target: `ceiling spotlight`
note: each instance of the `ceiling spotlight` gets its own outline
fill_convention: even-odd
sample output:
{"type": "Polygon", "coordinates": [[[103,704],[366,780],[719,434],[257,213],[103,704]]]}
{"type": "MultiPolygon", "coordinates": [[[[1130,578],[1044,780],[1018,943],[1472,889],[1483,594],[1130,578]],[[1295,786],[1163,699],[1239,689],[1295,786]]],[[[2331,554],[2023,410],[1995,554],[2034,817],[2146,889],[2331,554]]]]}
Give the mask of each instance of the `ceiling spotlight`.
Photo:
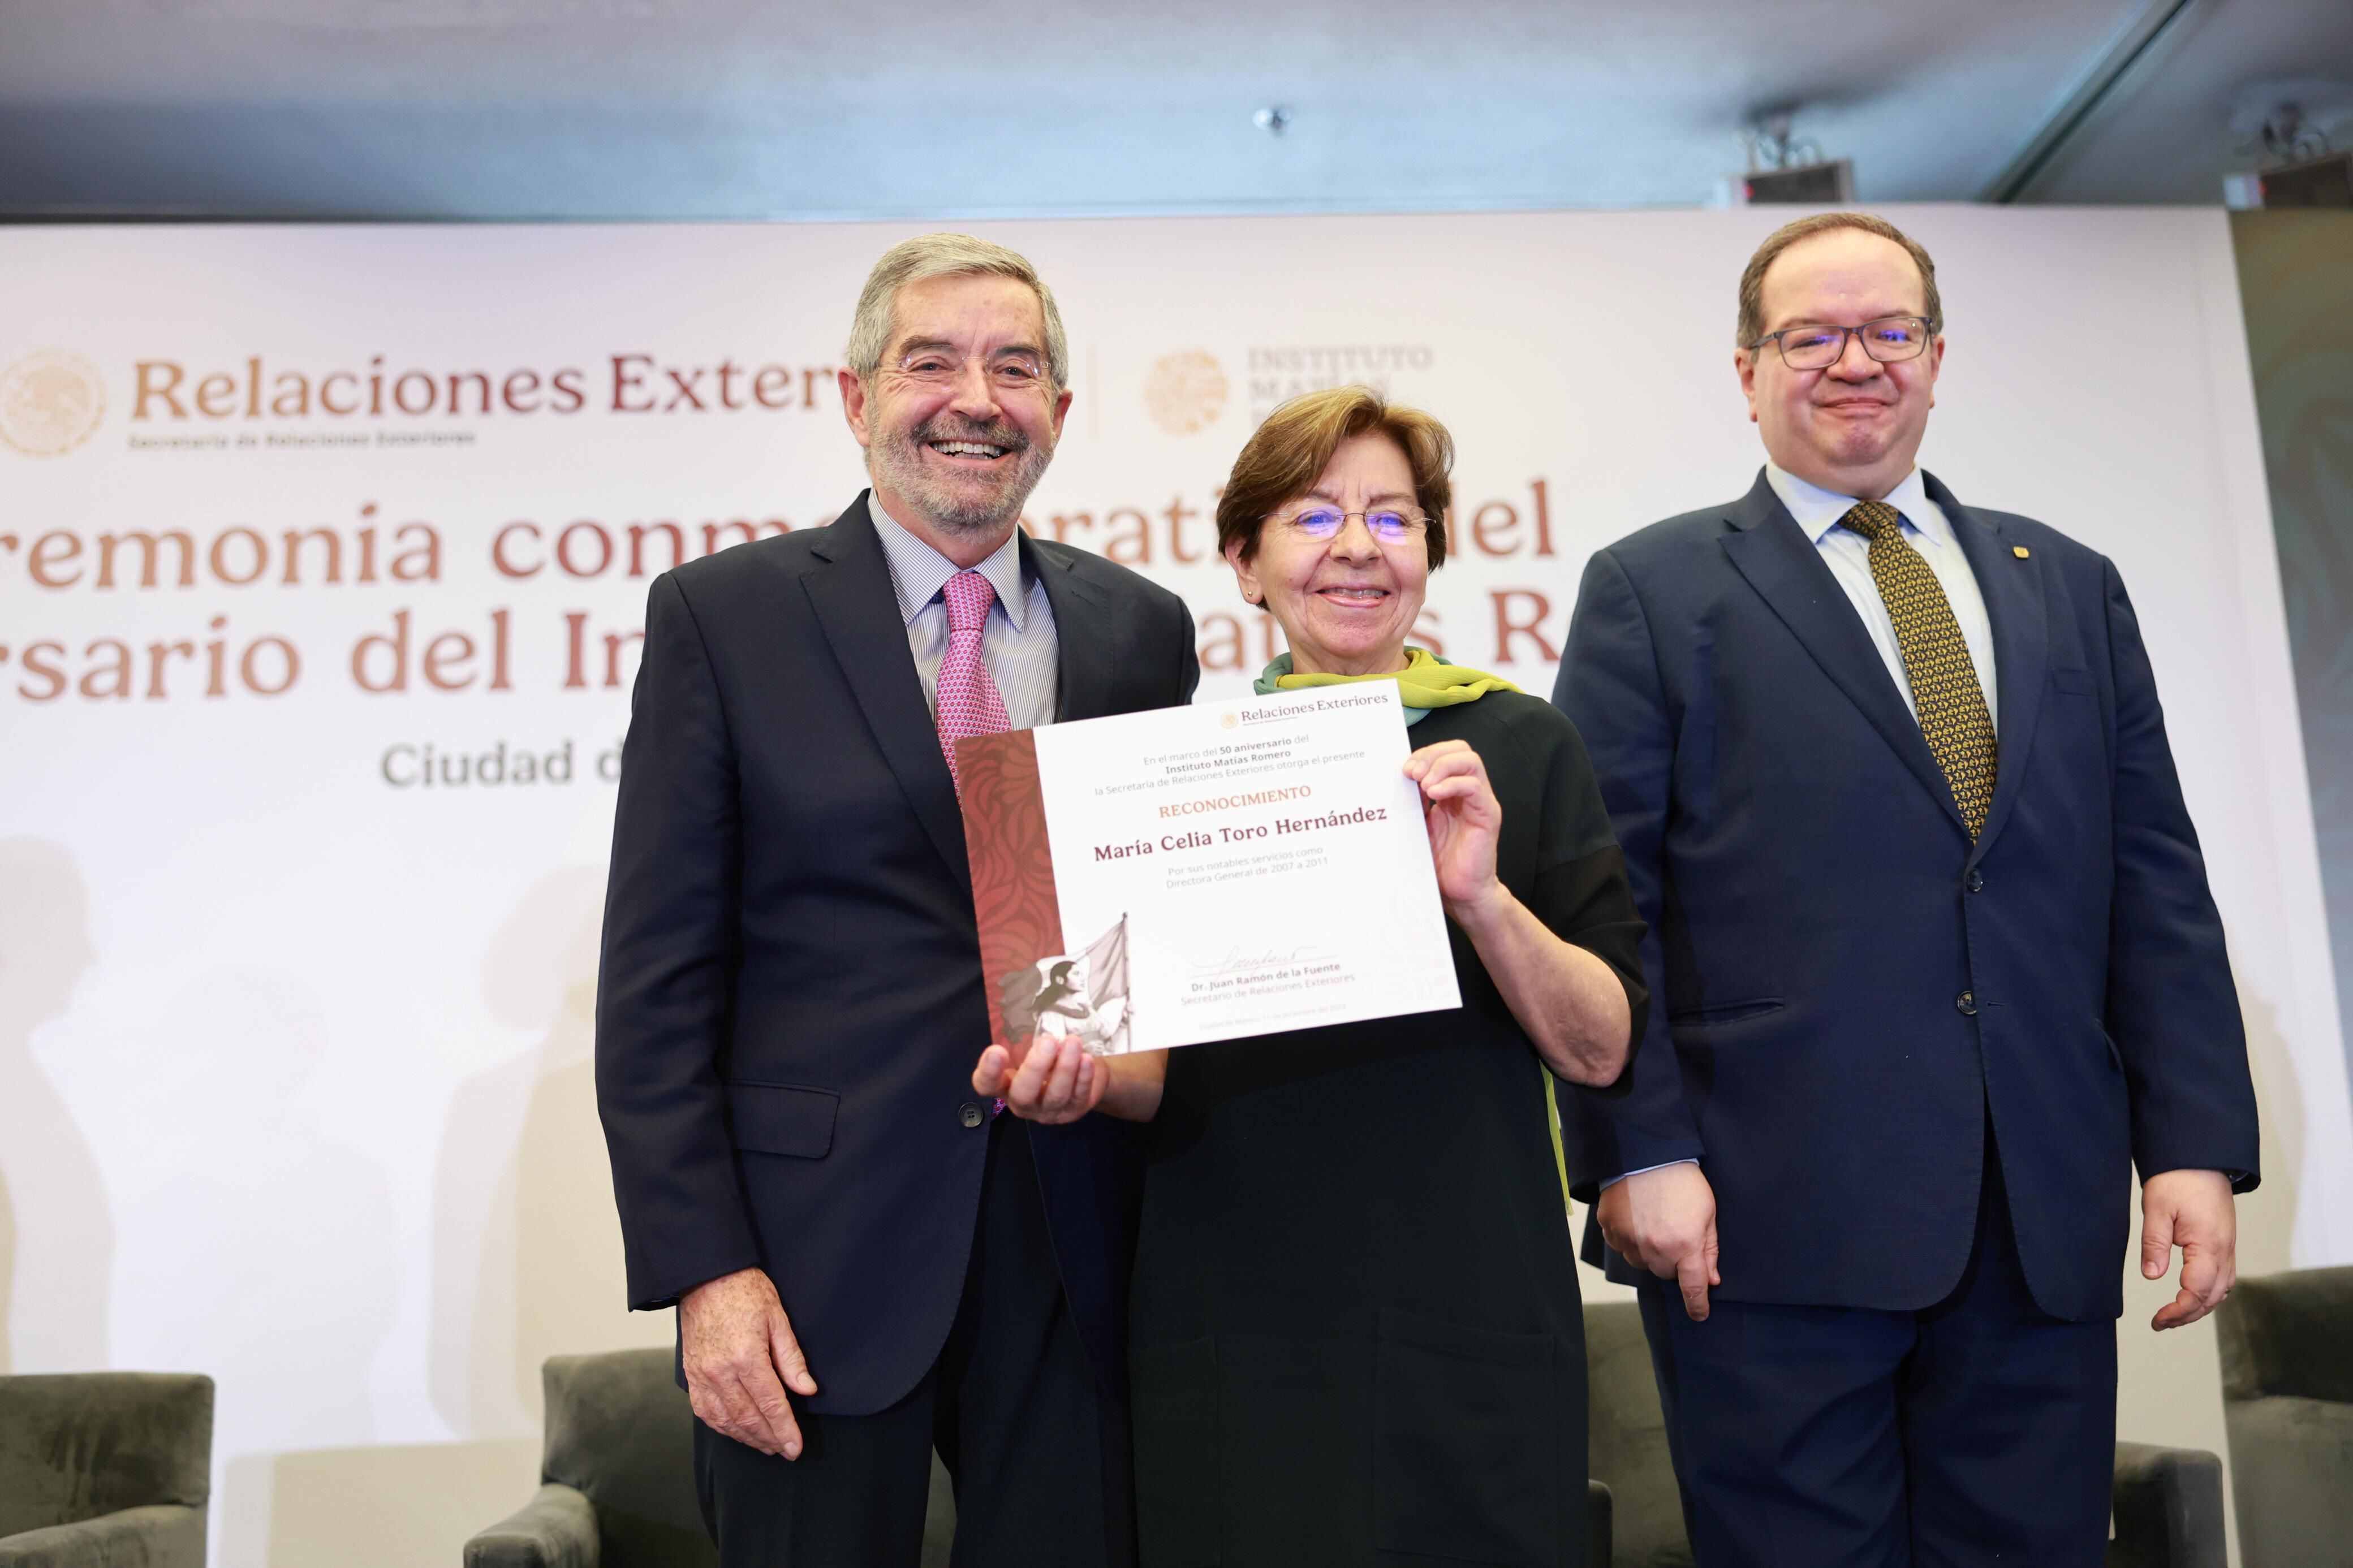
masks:
{"type": "Polygon", "coordinates": [[[1259,128],[1271,134],[1281,136],[1292,121],[1292,112],[1287,108],[1278,105],[1269,105],[1259,108],[1252,116],[1252,121],[1259,128]]]}
{"type": "Polygon", "coordinates": [[[2256,162],[2256,170],[2224,176],[2225,205],[2238,209],[2290,206],[2353,207],[2353,153],[2340,150],[2353,135],[2353,82],[2312,79],[2253,83],[2232,97],[2229,124],[2239,138],[2238,153],[2256,162]]]}
{"type": "Polygon", "coordinates": [[[1726,205],[1793,204],[1832,205],[1853,200],[1852,165],[1849,160],[1827,161],[1818,142],[1792,135],[1793,107],[1760,111],[1740,133],[1748,166],[1746,173],[1720,184],[1719,192],[1726,205]]]}
{"type": "Polygon", "coordinates": [[[2328,150],[2327,134],[2316,126],[2308,123],[2301,105],[2293,101],[2280,103],[2266,118],[2256,134],[2267,166],[2304,162],[2325,155],[2328,150]]]}

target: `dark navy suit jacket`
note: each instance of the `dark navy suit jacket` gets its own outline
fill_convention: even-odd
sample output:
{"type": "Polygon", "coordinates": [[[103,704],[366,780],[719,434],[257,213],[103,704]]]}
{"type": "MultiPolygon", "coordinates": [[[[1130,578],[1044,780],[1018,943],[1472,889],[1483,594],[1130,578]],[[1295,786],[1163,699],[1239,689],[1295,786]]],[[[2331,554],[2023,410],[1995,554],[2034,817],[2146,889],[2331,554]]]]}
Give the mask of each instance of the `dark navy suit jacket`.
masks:
{"type": "Polygon", "coordinates": [[[1937,1302],[1957,1286],[1971,1249],[1989,1113],[2028,1284],[2046,1312],[2079,1322],[2118,1315],[2130,1197],[2129,1167],[2257,1173],[2255,1107],[2225,942],[2168,745],[2151,669],[2124,585],[2108,560],[2031,519],[1968,509],[1928,477],[1982,591],[1992,628],[1999,697],[1999,781],[1987,824],[1974,845],[1904,696],[1831,572],[1761,476],[1744,500],[1659,523],[1595,554],[1585,575],[1555,697],[1584,736],[1609,802],[1641,915],[1653,1018],[1672,1047],[1639,1052],[1623,1099],[1577,1095],[1566,1119],[1572,1182],[1588,1202],[1603,1178],[1674,1160],[1698,1157],[1717,1197],[1723,1296],[1735,1300],[1910,1310],[1937,1302]]]}
{"type": "MultiPolygon", "coordinates": [[[[821,1413],[871,1414],[908,1394],[936,1358],[955,1317],[965,1275],[989,1134],[969,1076],[989,1037],[962,817],[864,498],[830,526],[737,546],[665,573],[653,585],[618,795],[598,998],[596,1075],[635,1309],[664,1307],[703,1280],[757,1265],[774,1279],[822,1392],[808,1404],[821,1413]]],[[[1058,719],[1073,720],[1188,702],[1198,678],[1190,616],[1176,596],[1097,556],[1024,536],[1020,550],[1052,605],[1059,642],[1058,719]]],[[[1120,1385],[1139,1170],[1124,1129],[1091,1117],[1072,1125],[1028,1130],[1067,1298],[1097,1375],[1120,1385]]]]}

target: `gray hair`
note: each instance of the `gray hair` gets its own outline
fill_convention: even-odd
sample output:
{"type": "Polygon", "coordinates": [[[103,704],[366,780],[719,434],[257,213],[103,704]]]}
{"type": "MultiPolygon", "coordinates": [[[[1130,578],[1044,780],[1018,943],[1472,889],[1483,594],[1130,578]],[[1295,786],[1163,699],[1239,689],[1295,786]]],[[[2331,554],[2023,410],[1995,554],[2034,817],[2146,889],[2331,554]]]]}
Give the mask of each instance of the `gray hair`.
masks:
{"type": "Polygon", "coordinates": [[[845,355],[848,367],[864,382],[877,372],[893,329],[896,294],[906,286],[939,277],[967,275],[1009,277],[1031,287],[1039,300],[1044,320],[1049,374],[1057,392],[1069,384],[1068,346],[1054,295],[1027,259],[1009,248],[965,234],[935,233],[913,237],[892,247],[877,261],[861,291],[845,355]]]}

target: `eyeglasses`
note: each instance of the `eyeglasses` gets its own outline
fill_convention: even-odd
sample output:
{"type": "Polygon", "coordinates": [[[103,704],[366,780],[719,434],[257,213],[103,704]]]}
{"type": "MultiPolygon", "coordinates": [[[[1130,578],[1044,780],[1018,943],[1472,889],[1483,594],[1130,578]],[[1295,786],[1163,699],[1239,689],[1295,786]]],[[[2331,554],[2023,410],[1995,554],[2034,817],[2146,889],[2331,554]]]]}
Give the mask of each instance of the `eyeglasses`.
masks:
{"type": "Polygon", "coordinates": [[[1767,334],[1745,346],[1753,353],[1767,342],[1775,342],[1786,365],[1796,370],[1824,370],[1841,360],[1850,336],[1860,339],[1869,358],[1880,363],[1897,363],[1919,357],[1925,351],[1936,328],[1934,322],[1918,316],[1892,316],[1867,321],[1858,326],[1816,325],[1799,326],[1767,334]]]}
{"type": "MultiPolygon", "coordinates": [[[[953,385],[964,379],[971,362],[965,358],[935,349],[913,349],[902,356],[894,367],[901,375],[927,387],[953,385]]],[[[993,386],[1005,391],[1025,391],[1049,384],[1048,367],[1037,354],[1025,351],[1005,351],[987,360],[984,372],[993,386]]]]}
{"type": "Polygon", "coordinates": [[[1364,511],[1350,511],[1328,505],[1314,505],[1278,520],[1307,539],[1325,542],[1339,535],[1350,517],[1362,518],[1369,534],[1381,542],[1398,542],[1420,535],[1427,524],[1426,515],[1415,508],[1384,507],[1364,511]]]}

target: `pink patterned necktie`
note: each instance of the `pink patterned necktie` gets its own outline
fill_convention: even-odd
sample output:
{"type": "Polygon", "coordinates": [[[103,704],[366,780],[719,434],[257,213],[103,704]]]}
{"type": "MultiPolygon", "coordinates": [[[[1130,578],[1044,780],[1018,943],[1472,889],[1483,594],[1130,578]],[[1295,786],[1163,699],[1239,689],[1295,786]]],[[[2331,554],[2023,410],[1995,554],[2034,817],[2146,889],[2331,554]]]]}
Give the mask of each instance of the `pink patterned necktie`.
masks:
{"type": "Polygon", "coordinates": [[[960,738],[1003,732],[1011,728],[1002,699],[982,659],[983,629],[996,595],[990,581],[977,571],[965,570],[949,578],[944,588],[950,629],[949,646],[940,666],[936,684],[936,723],[943,750],[954,779],[958,772],[955,742],[960,738]]]}

